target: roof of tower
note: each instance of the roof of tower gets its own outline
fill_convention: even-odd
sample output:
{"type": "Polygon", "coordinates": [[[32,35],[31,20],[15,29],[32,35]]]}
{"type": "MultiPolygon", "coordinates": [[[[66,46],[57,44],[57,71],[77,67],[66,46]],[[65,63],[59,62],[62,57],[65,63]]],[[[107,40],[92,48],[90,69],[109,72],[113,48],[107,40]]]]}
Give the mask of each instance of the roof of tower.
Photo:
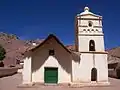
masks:
{"type": "Polygon", "coordinates": [[[90,11],[89,7],[85,7],[84,10],[85,11],[79,14],[78,13],[78,17],[80,14],[80,16],[87,15],[93,15],[98,17],[102,17],[99,15],[95,14],[91,12],[90,11]]]}

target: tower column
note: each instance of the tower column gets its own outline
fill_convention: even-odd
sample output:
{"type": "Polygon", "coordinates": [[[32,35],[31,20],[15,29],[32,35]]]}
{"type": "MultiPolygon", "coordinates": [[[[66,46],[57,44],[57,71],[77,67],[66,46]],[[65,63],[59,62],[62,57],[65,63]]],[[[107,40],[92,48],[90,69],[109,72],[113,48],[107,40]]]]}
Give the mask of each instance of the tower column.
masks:
{"type": "Polygon", "coordinates": [[[76,51],[80,52],[81,54],[80,58],[81,58],[80,64],[79,67],[79,72],[81,72],[79,76],[80,83],[81,82],[90,82],[95,81],[96,83],[103,82],[108,82],[108,75],[107,58],[107,53],[105,52],[104,43],[104,35],[102,29],[102,16],[94,14],[95,13],[90,12],[90,9],[87,7],[85,7],[84,10],[85,11],[81,13],[76,16],[75,27],[76,25],[75,33],[76,31],[76,51]]]}

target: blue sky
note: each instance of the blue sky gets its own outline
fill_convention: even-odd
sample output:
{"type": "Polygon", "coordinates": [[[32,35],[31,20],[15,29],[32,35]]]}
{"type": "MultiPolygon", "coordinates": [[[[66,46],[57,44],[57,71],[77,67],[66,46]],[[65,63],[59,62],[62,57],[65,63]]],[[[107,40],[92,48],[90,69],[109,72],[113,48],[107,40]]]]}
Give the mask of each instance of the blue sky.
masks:
{"type": "Polygon", "coordinates": [[[0,0],[0,32],[3,32],[15,34],[21,38],[22,39],[30,39],[43,38],[47,37],[49,33],[53,33],[65,44],[73,44],[74,42],[74,20],[75,16],[81,12],[82,12],[84,7],[87,6],[91,9],[91,11],[97,14],[99,14],[103,16],[103,28],[105,36],[105,44],[106,48],[111,48],[115,47],[120,46],[120,27],[119,29],[120,23],[120,1],[118,0],[0,0]]]}

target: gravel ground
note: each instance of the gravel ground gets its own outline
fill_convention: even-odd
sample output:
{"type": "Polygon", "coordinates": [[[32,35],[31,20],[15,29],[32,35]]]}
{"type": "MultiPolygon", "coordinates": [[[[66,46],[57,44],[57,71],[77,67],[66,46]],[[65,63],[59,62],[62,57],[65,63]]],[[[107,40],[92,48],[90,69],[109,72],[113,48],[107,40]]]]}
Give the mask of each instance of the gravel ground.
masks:
{"type": "Polygon", "coordinates": [[[19,74],[14,74],[16,75],[6,77],[0,78],[0,90],[119,90],[120,86],[120,80],[111,78],[109,78],[109,80],[111,84],[112,85],[105,87],[106,86],[102,87],[104,86],[94,87],[88,87],[76,88],[72,88],[65,86],[40,86],[40,85],[36,87],[28,88],[18,88],[17,86],[21,84],[22,79],[21,76],[23,75],[19,74]]]}

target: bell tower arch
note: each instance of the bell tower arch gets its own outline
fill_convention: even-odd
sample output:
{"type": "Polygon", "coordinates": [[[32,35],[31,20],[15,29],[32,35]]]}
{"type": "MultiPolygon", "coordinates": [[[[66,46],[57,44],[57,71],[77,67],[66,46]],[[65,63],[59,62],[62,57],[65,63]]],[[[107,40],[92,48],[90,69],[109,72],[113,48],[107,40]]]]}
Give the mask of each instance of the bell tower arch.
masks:
{"type": "Polygon", "coordinates": [[[95,42],[96,50],[97,51],[102,51],[106,50],[104,48],[104,35],[102,29],[102,16],[97,15],[91,12],[90,12],[88,7],[85,7],[84,10],[85,11],[81,13],[76,16],[76,22],[75,20],[76,24],[76,51],[83,52],[89,51],[89,41],[92,40],[95,42]]]}
{"type": "Polygon", "coordinates": [[[94,81],[100,82],[103,81],[108,82],[108,74],[107,57],[107,52],[105,51],[104,42],[104,36],[102,28],[102,16],[94,14],[95,13],[90,12],[90,9],[87,7],[85,7],[83,12],[77,15],[75,21],[75,28],[76,38],[75,43],[76,51],[82,54],[80,55],[81,61],[79,66],[81,74],[79,75],[79,79],[85,81],[89,82],[94,81]]]}

